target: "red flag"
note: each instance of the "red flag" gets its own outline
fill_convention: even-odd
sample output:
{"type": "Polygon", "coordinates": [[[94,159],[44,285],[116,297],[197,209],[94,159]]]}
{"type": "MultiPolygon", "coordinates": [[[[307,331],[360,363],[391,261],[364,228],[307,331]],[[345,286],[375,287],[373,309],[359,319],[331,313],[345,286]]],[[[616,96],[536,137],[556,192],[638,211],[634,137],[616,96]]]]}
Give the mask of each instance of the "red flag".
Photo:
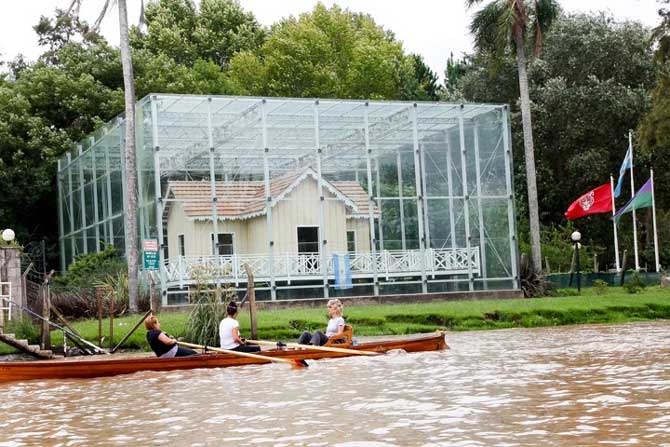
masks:
{"type": "Polygon", "coordinates": [[[566,218],[569,220],[574,220],[591,214],[612,212],[612,196],[611,185],[608,183],[594,189],[583,195],[573,202],[565,213],[566,218]]]}

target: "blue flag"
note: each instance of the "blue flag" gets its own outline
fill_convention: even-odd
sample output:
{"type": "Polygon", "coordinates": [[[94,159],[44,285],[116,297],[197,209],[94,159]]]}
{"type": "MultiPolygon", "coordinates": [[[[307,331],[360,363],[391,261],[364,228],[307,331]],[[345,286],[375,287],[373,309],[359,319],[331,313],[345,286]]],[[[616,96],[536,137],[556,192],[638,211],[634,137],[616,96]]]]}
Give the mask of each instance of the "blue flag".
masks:
{"type": "Polygon", "coordinates": [[[352,288],[351,267],[349,256],[348,254],[341,254],[333,253],[333,267],[335,279],[335,288],[340,290],[352,288]]]}
{"type": "Polygon", "coordinates": [[[632,169],[632,149],[630,144],[625,157],[625,158],[620,168],[620,173],[618,181],[616,187],[614,191],[614,197],[616,198],[620,197],[622,185],[626,170],[632,169]]]}

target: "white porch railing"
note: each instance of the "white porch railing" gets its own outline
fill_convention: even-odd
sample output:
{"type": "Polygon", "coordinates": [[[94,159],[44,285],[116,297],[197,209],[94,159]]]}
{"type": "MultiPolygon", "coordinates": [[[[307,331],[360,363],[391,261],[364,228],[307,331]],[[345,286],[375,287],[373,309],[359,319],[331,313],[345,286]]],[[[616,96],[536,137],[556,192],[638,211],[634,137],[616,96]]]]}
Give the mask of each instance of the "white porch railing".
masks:
{"type": "MultiPolygon", "coordinates": [[[[276,281],[317,280],[323,277],[320,253],[294,254],[275,254],[272,259],[267,255],[197,256],[181,256],[166,260],[163,270],[169,285],[183,285],[194,282],[199,275],[209,279],[213,277],[239,285],[240,282],[246,282],[245,262],[252,268],[256,280],[269,281],[274,267],[274,276],[276,281]]],[[[374,255],[370,252],[349,253],[352,278],[372,277],[376,266],[377,275],[382,278],[409,276],[419,276],[424,270],[427,276],[467,274],[480,275],[480,256],[479,247],[471,247],[468,252],[467,248],[447,249],[428,249],[423,253],[419,250],[380,251],[374,255]]],[[[328,276],[334,278],[332,254],[325,257],[328,276]]]]}

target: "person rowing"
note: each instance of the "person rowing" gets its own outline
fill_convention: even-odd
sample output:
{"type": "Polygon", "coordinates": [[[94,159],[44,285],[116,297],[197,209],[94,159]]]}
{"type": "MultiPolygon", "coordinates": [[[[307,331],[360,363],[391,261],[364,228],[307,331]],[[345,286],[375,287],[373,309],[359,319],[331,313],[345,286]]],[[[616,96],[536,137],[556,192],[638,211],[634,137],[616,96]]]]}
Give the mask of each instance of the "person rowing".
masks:
{"type": "Polygon", "coordinates": [[[310,332],[306,331],[298,338],[298,344],[310,344],[314,346],[322,346],[326,344],[331,337],[342,334],[345,327],[345,321],[342,315],[343,309],[343,303],[338,299],[328,300],[327,307],[330,317],[325,334],[318,330],[311,334],[310,332]]]}
{"type": "Polygon", "coordinates": [[[249,353],[258,352],[261,350],[260,346],[247,345],[244,340],[240,338],[239,329],[239,323],[236,319],[238,312],[238,305],[232,300],[227,307],[227,317],[222,320],[219,326],[220,346],[221,348],[240,352],[245,352],[249,353]]]}
{"type": "Polygon", "coordinates": [[[177,345],[177,340],[169,336],[163,331],[160,328],[160,323],[154,315],[151,315],[144,320],[145,327],[147,330],[146,338],[151,348],[158,358],[164,358],[183,357],[197,354],[197,352],[191,349],[183,347],[177,345]]]}

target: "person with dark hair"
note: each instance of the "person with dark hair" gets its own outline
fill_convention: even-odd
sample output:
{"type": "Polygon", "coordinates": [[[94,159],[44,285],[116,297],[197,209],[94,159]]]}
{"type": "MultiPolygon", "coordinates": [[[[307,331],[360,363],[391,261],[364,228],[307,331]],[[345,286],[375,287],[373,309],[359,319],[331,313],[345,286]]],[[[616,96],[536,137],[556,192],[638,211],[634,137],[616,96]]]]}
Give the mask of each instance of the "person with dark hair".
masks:
{"type": "Polygon", "coordinates": [[[159,358],[169,358],[187,356],[198,354],[194,350],[183,347],[177,345],[177,340],[168,336],[167,334],[160,329],[160,324],[154,315],[151,315],[144,320],[145,327],[147,330],[146,338],[151,348],[159,358]]]}
{"type": "Polygon", "coordinates": [[[219,327],[220,345],[221,348],[241,352],[257,352],[261,350],[260,346],[248,345],[240,338],[239,331],[239,323],[236,319],[238,308],[237,304],[232,300],[227,307],[227,317],[222,320],[219,327]]]}

